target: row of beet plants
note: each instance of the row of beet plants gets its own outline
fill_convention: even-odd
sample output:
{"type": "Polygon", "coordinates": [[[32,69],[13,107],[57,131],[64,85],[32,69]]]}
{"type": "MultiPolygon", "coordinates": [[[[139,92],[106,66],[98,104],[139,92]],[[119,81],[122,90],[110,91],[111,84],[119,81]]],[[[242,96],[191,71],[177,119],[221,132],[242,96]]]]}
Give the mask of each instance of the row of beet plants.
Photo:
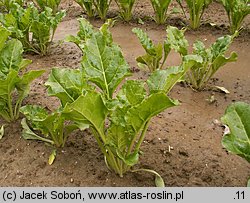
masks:
{"type": "MultiPolygon", "coordinates": [[[[220,0],[220,2],[223,6],[228,16],[230,26],[230,30],[231,34],[241,29],[242,23],[246,16],[250,14],[250,4],[249,0],[220,0]]],[[[202,17],[205,11],[208,7],[214,0],[176,0],[180,7],[184,15],[190,23],[190,27],[193,29],[196,29],[200,27],[202,17]]],[[[109,8],[112,1],[113,0],[74,0],[79,4],[89,17],[93,17],[96,13],[101,19],[106,19],[109,8]]],[[[152,7],[154,11],[154,19],[156,23],[160,24],[164,24],[169,16],[168,11],[169,7],[173,0],[150,0],[152,7]]],[[[127,21],[131,21],[134,8],[137,2],[136,0],[114,0],[117,5],[119,9],[120,16],[123,20],[127,21]]]]}
{"type": "Polygon", "coordinates": [[[61,68],[53,68],[48,80],[45,84],[48,89],[48,95],[58,97],[61,105],[53,112],[49,112],[43,107],[35,105],[28,105],[21,107],[22,100],[28,95],[30,83],[44,72],[42,71],[29,71],[20,76],[18,71],[23,70],[31,61],[22,59],[21,55],[23,51],[21,42],[15,39],[5,41],[12,34],[1,26],[1,36],[5,36],[4,40],[1,40],[0,66],[1,80],[0,108],[1,116],[8,121],[18,119],[19,111],[26,117],[22,119],[23,135],[24,139],[31,139],[43,141],[51,145],[56,148],[63,147],[70,133],[77,129],[83,130],[87,128],[91,129],[92,133],[96,140],[104,156],[107,167],[122,177],[125,172],[132,171],[144,171],[151,172],[156,175],[156,183],[161,186],[164,184],[159,174],[154,171],[147,169],[133,169],[133,166],[139,161],[140,149],[146,134],[150,121],[154,116],[168,108],[178,105],[177,101],[170,99],[167,95],[176,82],[195,64],[199,57],[186,55],[182,63],[179,67],[170,68],[166,70],[157,70],[145,81],[141,81],[128,79],[131,74],[130,69],[122,54],[119,46],[113,43],[112,36],[109,30],[110,22],[105,23],[97,32],[87,21],[81,18],[80,23],[80,30],[77,36],[71,36],[67,39],[74,42],[83,50],[82,66],[81,69],[61,68]],[[16,101],[16,94],[18,94],[18,98],[16,101]],[[15,116],[12,115],[14,110],[15,116]],[[157,83],[161,80],[161,84],[157,83]]]}
{"type": "MultiPolygon", "coordinates": [[[[109,28],[113,22],[107,21],[97,32],[85,19],[80,19],[80,30],[76,36],[68,36],[67,41],[74,42],[82,50],[83,56],[80,69],[62,68],[53,68],[46,84],[49,96],[56,97],[60,100],[60,106],[54,112],[48,112],[45,107],[34,105],[28,105],[21,107],[23,99],[28,95],[30,83],[45,71],[24,71],[31,61],[22,58],[23,44],[17,39],[8,39],[14,37],[12,32],[1,25],[0,30],[1,39],[0,44],[0,115],[8,122],[18,119],[20,111],[25,117],[21,122],[23,129],[22,135],[26,139],[39,140],[51,145],[54,149],[64,147],[70,133],[78,129],[83,130],[90,129],[102,152],[107,167],[121,177],[127,172],[145,171],[153,173],[156,177],[156,186],[163,186],[164,182],[158,173],[149,169],[139,169],[134,166],[139,162],[140,149],[146,134],[151,119],[159,113],[171,107],[178,105],[178,101],[170,99],[167,95],[176,83],[184,80],[195,88],[201,90],[206,86],[207,82],[219,68],[227,63],[237,59],[237,54],[233,51],[228,58],[224,55],[235,36],[226,36],[218,38],[216,42],[206,49],[203,43],[199,41],[195,42],[192,53],[188,54],[188,42],[185,38],[184,31],[173,27],[167,27],[167,39],[162,43],[154,44],[144,31],[137,28],[132,30],[138,37],[147,54],[137,58],[138,65],[148,67],[151,73],[146,81],[141,81],[129,79],[131,75],[130,69],[122,54],[120,47],[114,43],[109,28]],[[180,54],[182,61],[180,66],[166,67],[165,63],[171,50],[174,50],[180,54]]],[[[231,151],[249,159],[249,154],[247,142],[249,138],[249,129],[245,129],[248,125],[244,123],[248,114],[244,114],[246,106],[242,105],[243,110],[235,112],[236,108],[229,108],[223,121],[232,128],[230,121],[240,117],[239,122],[244,122],[241,126],[243,132],[238,132],[237,128],[232,130],[232,134],[226,135],[222,144],[231,151]],[[234,139],[240,143],[233,148],[234,139]]],[[[55,149],[49,158],[50,165],[55,157],[55,149]]],[[[1,128],[0,135],[3,134],[3,128],[1,128]]]]}
{"type": "Polygon", "coordinates": [[[31,52],[42,55],[46,55],[48,53],[49,47],[53,39],[56,30],[58,25],[66,14],[66,12],[62,10],[57,12],[49,7],[43,7],[43,10],[39,9],[32,3],[24,7],[23,8],[22,1],[18,3],[13,0],[9,1],[8,12],[0,13],[0,24],[6,28],[10,33],[10,37],[13,38],[18,39],[22,44],[25,52],[31,52]]]}
{"type": "MultiPolygon", "coordinates": [[[[218,0],[223,6],[228,16],[231,35],[238,31],[242,28],[242,23],[246,16],[250,14],[250,0],[218,0]]],[[[176,0],[180,7],[183,13],[187,20],[189,20],[189,25],[192,29],[196,29],[200,27],[202,17],[205,11],[208,7],[214,0],[176,0]]],[[[75,0],[75,2],[79,4],[88,17],[93,17],[97,16],[104,20],[106,19],[112,0],[75,0]]],[[[154,11],[154,21],[159,24],[164,24],[169,16],[169,7],[173,0],[150,0],[152,7],[154,11]]],[[[133,15],[133,11],[136,5],[137,0],[114,0],[119,9],[119,16],[124,20],[128,22],[132,19],[133,15]]],[[[34,0],[35,4],[40,10],[48,12],[48,8],[51,9],[51,14],[56,15],[59,11],[59,7],[61,0],[34,0]]],[[[10,11],[17,8],[12,8],[14,3],[16,3],[22,7],[26,0],[0,0],[0,7],[6,8],[4,10],[10,11]]],[[[174,13],[179,9],[175,9],[174,13]]]]}

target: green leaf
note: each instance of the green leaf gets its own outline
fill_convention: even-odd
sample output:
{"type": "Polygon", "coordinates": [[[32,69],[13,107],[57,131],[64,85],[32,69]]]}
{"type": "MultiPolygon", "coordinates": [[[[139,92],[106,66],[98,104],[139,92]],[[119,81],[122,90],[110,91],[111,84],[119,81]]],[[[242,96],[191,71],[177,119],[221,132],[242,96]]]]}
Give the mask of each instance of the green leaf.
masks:
{"type": "Polygon", "coordinates": [[[0,79],[0,116],[1,116],[6,120],[9,122],[15,120],[14,109],[13,111],[12,102],[12,93],[15,89],[16,84],[20,81],[20,78],[18,76],[18,72],[14,70],[12,68],[4,80],[0,79]]]}
{"type": "Polygon", "coordinates": [[[119,91],[118,97],[120,101],[124,103],[128,102],[129,104],[129,105],[133,106],[138,104],[142,102],[146,95],[146,90],[144,89],[144,85],[142,82],[133,80],[128,80],[130,81],[126,81],[126,82],[122,87],[121,91],[119,91]]]}
{"type": "Polygon", "coordinates": [[[79,96],[83,94],[83,89],[87,89],[87,84],[83,77],[82,78],[82,74],[80,70],[64,69],[54,68],[52,70],[48,80],[45,84],[48,88],[48,95],[51,96],[55,96],[59,98],[61,102],[62,106],[64,106],[68,103],[71,103],[75,101],[79,96]]]}
{"type": "Polygon", "coordinates": [[[23,75],[20,79],[18,83],[16,83],[16,89],[18,90],[19,98],[18,96],[18,101],[22,102],[22,101],[28,94],[30,89],[30,85],[32,81],[41,76],[45,71],[46,70],[31,70],[23,75]]]}
{"type": "Polygon", "coordinates": [[[48,115],[47,109],[46,111],[43,107],[35,105],[27,105],[25,106],[24,106],[20,108],[20,112],[25,115],[25,116],[28,120],[32,120],[32,123],[35,124],[35,125],[31,126],[37,130],[40,128],[36,125],[36,121],[37,122],[39,122],[45,120],[48,115]]]}
{"type": "Polygon", "coordinates": [[[154,116],[168,108],[178,105],[178,103],[179,102],[170,100],[165,94],[166,93],[156,93],[151,95],[146,99],[142,102],[136,106],[128,110],[127,114],[126,115],[126,120],[133,128],[134,132],[139,132],[143,127],[148,120],[154,116]]]}
{"type": "Polygon", "coordinates": [[[188,55],[183,58],[183,63],[181,66],[171,67],[165,70],[158,70],[153,73],[149,78],[147,81],[148,87],[149,85],[150,94],[161,91],[168,93],[172,88],[186,73],[191,67],[197,63],[198,63],[202,62],[202,58],[198,56],[194,55],[188,55]]]}
{"type": "Polygon", "coordinates": [[[152,41],[146,33],[142,29],[138,28],[134,28],[133,27],[132,32],[135,33],[140,41],[140,42],[145,50],[145,51],[151,55],[155,55],[156,54],[155,51],[155,47],[152,41]]]}
{"type": "Polygon", "coordinates": [[[82,19],[78,19],[80,29],[76,36],[70,35],[66,37],[65,41],[68,42],[72,42],[76,44],[82,51],[84,51],[84,47],[86,40],[92,37],[94,33],[94,29],[92,25],[86,19],[80,18],[82,19]]]}
{"type": "Polygon", "coordinates": [[[6,40],[7,40],[11,33],[0,24],[0,37],[1,35],[0,42],[0,53],[5,44],[6,40]]]}
{"type": "Polygon", "coordinates": [[[250,177],[247,184],[247,187],[250,187],[250,177]]]}
{"type": "Polygon", "coordinates": [[[180,30],[177,28],[172,26],[168,26],[166,32],[167,30],[167,40],[171,47],[173,49],[181,55],[184,56],[188,54],[188,50],[187,50],[189,45],[187,40],[186,39],[184,35],[185,31],[186,30],[180,30]]]}
{"type": "Polygon", "coordinates": [[[124,58],[119,47],[114,44],[107,44],[107,38],[100,33],[101,32],[96,32],[91,38],[87,40],[84,49],[84,55],[82,61],[82,65],[83,71],[89,81],[90,81],[97,85],[105,94],[108,99],[112,98],[113,94],[117,87],[124,78],[130,75],[129,67],[124,58]]]}
{"type": "Polygon", "coordinates": [[[8,73],[10,69],[15,69],[13,70],[19,71],[20,67],[20,65],[22,62],[22,58],[23,48],[21,42],[15,39],[12,39],[6,43],[3,49],[1,50],[0,55],[0,71],[5,74],[7,74],[8,73]]]}
{"type": "MultiPolygon", "coordinates": [[[[54,145],[57,147],[63,147],[70,133],[75,130],[79,127],[83,129],[83,124],[79,125],[77,123],[73,124],[69,122],[65,123],[65,119],[66,119],[62,114],[60,110],[55,111],[50,114],[43,108],[39,106],[33,105],[29,105],[22,107],[20,110],[26,117],[29,120],[31,129],[29,129],[28,133],[24,134],[24,135],[28,136],[32,135],[34,137],[31,139],[37,139],[37,137],[37,136],[34,136],[34,132],[31,130],[35,130],[41,133],[44,137],[38,136],[38,138],[43,141],[47,142],[51,139],[50,144],[54,145]]],[[[27,129],[27,126],[23,125],[24,129],[27,129]]],[[[85,124],[85,128],[87,127],[85,124]]]]}
{"type": "Polygon", "coordinates": [[[250,8],[249,1],[247,0],[221,0],[221,2],[223,5],[227,13],[230,23],[230,28],[231,34],[233,34],[239,30],[240,30],[241,27],[243,22],[246,17],[246,16],[250,14],[250,8]]]}
{"type": "Polygon", "coordinates": [[[69,119],[80,123],[82,122],[86,124],[88,124],[88,123],[97,130],[97,131],[104,139],[105,141],[104,134],[104,124],[107,113],[107,109],[104,104],[103,100],[100,94],[92,91],[83,96],[80,96],[76,101],[72,103],[68,103],[64,109],[63,114],[69,119]]]}
{"type": "Polygon", "coordinates": [[[20,70],[23,70],[24,69],[29,65],[33,62],[32,61],[27,59],[23,59],[21,62],[19,71],[20,70]]]}
{"type": "Polygon", "coordinates": [[[155,13],[155,17],[154,19],[156,23],[161,24],[165,23],[165,22],[167,19],[167,14],[168,8],[171,2],[171,0],[151,0],[151,3],[153,7],[155,13]]]}
{"type": "Polygon", "coordinates": [[[156,175],[155,178],[155,183],[156,187],[165,187],[165,185],[164,181],[160,175],[156,175]]]}
{"type": "Polygon", "coordinates": [[[222,140],[222,145],[230,152],[238,155],[244,158],[249,162],[250,162],[250,121],[249,123],[250,117],[250,105],[242,102],[237,102],[235,103],[230,105],[227,109],[224,116],[221,119],[223,123],[229,127],[230,131],[230,133],[225,135],[224,136],[222,140]]]}
{"type": "Polygon", "coordinates": [[[32,32],[33,40],[37,42],[38,50],[39,53],[40,51],[42,55],[45,55],[47,53],[47,49],[50,39],[50,29],[49,25],[46,25],[45,23],[37,21],[34,21],[31,26],[30,31],[32,32]]]}
{"type": "Polygon", "coordinates": [[[147,66],[152,73],[155,70],[162,68],[167,58],[167,57],[171,50],[170,48],[170,44],[165,41],[164,42],[163,44],[153,44],[153,42],[152,41],[144,31],[138,28],[134,28],[132,31],[136,34],[140,41],[142,45],[146,52],[146,54],[142,56],[139,56],[136,60],[138,63],[139,68],[141,65],[142,64],[147,66]],[[160,65],[162,58],[163,58],[162,64],[160,65]]]}
{"type": "Polygon", "coordinates": [[[27,140],[39,140],[45,142],[46,142],[53,145],[54,143],[53,141],[42,137],[34,133],[30,128],[27,123],[25,117],[23,120],[22,118],[21,124],[23,129],[22,133],[22,137],[27,140]]]}

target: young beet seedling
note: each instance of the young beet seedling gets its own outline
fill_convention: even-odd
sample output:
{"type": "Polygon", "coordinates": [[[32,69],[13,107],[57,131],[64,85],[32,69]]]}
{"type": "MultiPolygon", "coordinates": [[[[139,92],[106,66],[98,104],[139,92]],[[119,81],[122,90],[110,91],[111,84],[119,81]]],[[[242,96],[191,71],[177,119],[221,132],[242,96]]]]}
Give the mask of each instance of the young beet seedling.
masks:
{"type": "Polygon", "coordinates": [[[95,13],[93,8],[94,4],[93,6],[93,0],[73,0],[80,5],[84,12],[86,12],[87,16],[91,18],[92,17],[93,17],[95,13]]]}
{"type": "Polygon", "coordinates": [[[118,6],[120,10],[120,15],[124,20],[128,22],[129,21],[131,20],[132,16],[133,8],[136,1],[137,0],[115,0],[115,1],[118,6]]]}
{"type": "Polygon", "coordinates": [[[166,22],[167,18],[167,14],[168,8],[172,0],[151,0],[151,3],[153,7],[155,14],[155,15],[154,19],[157,24],[164,24],[166,22]]]}
{"type": "MultiPolygon", "coordinates": [[[[190,19],[190,25],[192,29],[196,29],[200,27],[201,19],[205,10],[212,2],[212,0],[185,0],[189,11],[190,19]]],[[[182,3],[183,0],[177,0],[177,1],[182,9],[182,12],[183,10],[185,16],[186,16],[182,3]]]]}
{"type": "MultiPolygon", "coordinates": [[[[181,66],[177,67],[172,67],[166,70],[158,70],[151,75],[146,82],[135,80],[127,80],[122,85],[122,81],[130,75],[129,67],[123,56],[119,46],[114,43],[111,34],[108,29],[110,23],[105,23],[98,31],[94,31],[92,26],[83,19],[79,21],[86,26],[80,26],[80,31],[76,37],[71,36],[67,38],[76,43],[83,50],[82,67],[81,71],[88,84],[93,87],[86,91],[72,103],[67,103],[63,112],[65,116],[75,122],[79,123],[88,124],[103,154],[107,166],[121,177],[128,171],[134,171],[132,167],[138,163],[141,145],[145,137],[151,118],[168,108],[175,106],[179,103],[170,99],[166,94],[171,90],[174,85],[200,58],[196,56],[186,56],[181,66]]],[[[157,175],[156,180],[162,184],[162,180],[157,172],[152,172],[157,175]]],[[[153,171],[144,169],[146,171],[153,171]]]]}
{"type": "Polygon", "coordinates": [[[250,14],[250,1],[248,0],[221,0],[221,2],[223,5],[227,13],[230,25],[230,30],[231,34],[233,34],[237,31],[239,31],[242,25],[242,23],[246,16],[250,14]]]}
{"type": "Polygon", "coordinates": [[[134,28],[132,31],[136,34],[145,51],[146,51],[146,54],[142,56],[140,56],[135,60],[137,61],[139,66],[145,66],[152,72],[156,70],[161,69],[163,68],[169,53],[170,53],[171,50],[170,45],[166,40],[162,45],[161,43],[157,44],[153,44],[153,42],[152,41],[144,31],[138,28],[134,28]]]}
{"type": "MultiPolygon", "coordinates": [[[[226,58],[225,54],[233,40],[235,36],[226,35],[217,39],[215,43],[212,44],[209,48],[205,48],[204,42],[200,41],[196,41],[193,45],[193,54],[202,57],[202,63],[197,63],[187,72],[186,77],[187,82],[195,89],[200,90],[204,89],[208,82],[219,69],[223,66],[229,62],[233,62],[237,60],[237,55],[235,52],[231,52],[230,56],[226,58]]],[[[184,35],[185,30],[178,30],[177,28],[169,26],[167,29],[167,40],[170,44],[171,49],[173,49],[181,55],[182,57],[188,55],[188,42],[184,35]]]]}
{"type": "Polygon", "coordinates": [[[105,20],[106,19],[109,8],[112,1],[113,0],[93,0],[93,3],[95,7],[95,9],[99,17],[103,20],[105,20]]]}
{"type": "MultiPolygon", "coordinates": [[[[56,148],[60,148],[64,146],[70,133],[79,128],[82,130],[86,129],[89,125],[75,122],[69,122],[67,117],[62,113],[64,108],[67,103],[72,103],[83,93],[83,89],[88,89],[86,82],[83,79],[79,70],[65,69],[52,69],[51,73],[48,80],[45,85],[48,87],[48,96],[57,96],[60,100],[61,104],[59,108],[50,114],[46,109],[40,106],[34,105],[29,105],[25,106],[20,109],[21,113],[25,115],[26,119],[25,117],[21,122],[23,129],[22,135],[24,139],[31,140],[37,140],[42,141],[56,148]]],[[[55,150],[53,150],[51,157],[55,157],[55,150]]],[[[49,162],[52,164],[53,160],[49,162]]]]}

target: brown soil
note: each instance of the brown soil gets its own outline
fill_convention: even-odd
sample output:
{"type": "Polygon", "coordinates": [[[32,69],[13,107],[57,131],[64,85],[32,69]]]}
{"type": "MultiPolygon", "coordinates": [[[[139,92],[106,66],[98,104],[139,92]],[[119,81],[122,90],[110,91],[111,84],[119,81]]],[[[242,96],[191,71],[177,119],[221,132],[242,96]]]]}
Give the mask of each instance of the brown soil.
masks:
{"type": "MultiPolygon", "coordinates": [[[[245,186],[250,173],[250,165],[240,157],[229,154],[222,148],[221,141],[223,133],[223,126],[218,122],[229,104],[234,101],[244,101],[250,103],[250,72],[249,68],[250,46],[250,21],[249,16],[244,23],[245,29],[230,48],[238,53],[239,57],[238,61],[227,65],[216,74],[210,85],[225,86],[231,93],[227,95],[216,91],[209,90],[197,92],[181,84],[177,84],[171,92],[170,96],[179,100],[181,105],[163,112],[153,119],[142,147],[143,154],[137,168],[150,168],[161,174],[167,186],[245,186]],[[212,104],[208,100],[214,94],[215,100],[212,104]]],[[[27,141],[21,138],[21,132],[20,119],[14,123],[7,125],[5,129],[6,133],[0,144],[0,165],[1,169],[0,178],[0,186],[154,186],[153,177],[145,173],[128,173],[122,178],[118,177],[107,169],[101,153],[95,141],[89,132],[76,131],[68,140],[65,148],[59,150],[54,165],[48,166],[47,161],[52,149],[43,143],[34,141],[27,141]]],[[[68,67],[73,68],[80,67],[81,53],[75,45],[68,43],[58,43],[68,34],[76,34],[78,29],[77,17],[81,14],[81,9],[71,1],[64,1],[62,6],[68,10],[68,16],[60,25],[56,33],[55,42],[51,49],[50,55],[43,57],[32,55],[26,56],[34,61],[29,69],[46,69],[47,73],[33,83],[29,97],[25,100],[24,104],[39,104],[53,110],[58,104],[57,99],[46,97],[46,90],[43,85],[52,67],[68,67]]],[[[134,70],[136,66],[135,57],[144,53],[136,37],[131,31],[134,26],[145,28],[154,41],[160,41],[164,39],[166,26],[158,26],[143,16],[152,16],[153,12],[148,1],[139,1],[135,11],[135,17],[132,23],[128,24],[118,22],[112,30],[115,40],[122,48],[125,57],[134,70]],[[146,24],[140,26],[136,22],[138,17],[142,18],[146,24]]],[[[205,15],[204,19],[216,22],[218,26],[213,27],[206,23],[198,31],[187,31],[186,35],[191,44],[196,39],[204,40],[208,44],[212,43],[216,38],[227,33],[227,18],[222,7],[216,3],[212,3],[205,15]]],[[[179,26],[187,22],[180,14],[171,16],[168,23],[179,26]]],[[[180,60],[177,54],[172,52],[168,60],[168,65],[177,65],[180,60]]],[[[146,79],[147,71],[135,71],[134,78],[146,79]]],[[[97,28],[102,22],[98,20],[91,20],[97,28]]],[[[111,16],[117,12],[117,8],[112,4],[111,16]]],[[[1,119],[0,126],[5,122],[1,119]]]]}

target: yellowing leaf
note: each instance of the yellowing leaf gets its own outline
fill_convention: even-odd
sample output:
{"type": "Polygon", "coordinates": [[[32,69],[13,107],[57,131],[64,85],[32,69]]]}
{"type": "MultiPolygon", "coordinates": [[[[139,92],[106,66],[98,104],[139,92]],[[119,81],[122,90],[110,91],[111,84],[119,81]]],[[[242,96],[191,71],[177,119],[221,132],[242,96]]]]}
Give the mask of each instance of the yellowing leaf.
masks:
{"type": "Polygon", "coordinates": [[[164,181],[160,175],[156,175],[155,178],[155,183],[156,187],[165,187],[165,185],[164,181]]]}
{"type": "Polygon", "coordinates": [[[221,91],[226,94],[230,94],[230,93],[225,87],[215,86],[215,88],[219,89],[221,91]]]}
{"type": "Polygon", "coordinates": [[[0,138],[1,140],[4,135],[4,125],[3,125],[0,130],[0,138]]]}
{"type": "Polygon", "coordinates": [[[56,150],[53,150],[49,158],[48,163],[50,165],[52,165],[53,164],[56,157],[56,150]]]}

